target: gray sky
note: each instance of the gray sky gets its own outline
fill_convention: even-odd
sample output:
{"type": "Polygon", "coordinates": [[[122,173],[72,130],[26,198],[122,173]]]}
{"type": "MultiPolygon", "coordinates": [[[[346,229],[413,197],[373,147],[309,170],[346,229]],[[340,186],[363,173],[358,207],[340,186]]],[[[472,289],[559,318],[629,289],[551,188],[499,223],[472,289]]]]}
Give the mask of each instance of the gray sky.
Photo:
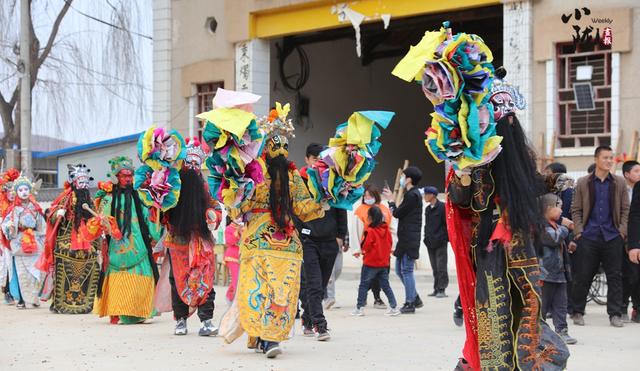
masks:
{"type": "MultiPolygon", "coordinates": [[[[75,0],[62,23],[57,39],[58,43],[52,52],[48,65],[42,70],[39,76],[46,83],[38,83],[33,93],[33,134],[50,136],[78,143],[87,143],[140,132],[151,124],[152,90],[152,41],[143,37],[133,36],[132,49],[136,52],[133,56],[139,67],[136,77],[132,78],[117,60],[122,60],[122,53],[117,52],[119,48],[114,46],[114,29],[80,14],[81,12],[111,23],[117,23],[111,19],[113,13],[108,3],[118,6],[118,0],[75,0]],[[75,49],[68,46],[75,45],[75,49]]],[[[35,0],[32,6],[35,31],[43,47],[50,32],[55,17],[65,0],[35,0]]],[[[121,2],[126,5],[130,22],[129,29],[144,35],[153,36],[152,0],[132,0],[121,2]]],[[[19,37],[19,11],[17,8],[10,17],[11,22],[0,25],[0,56],[16,60],[11,47],[19,37]]],[[[0,91],[7,97],[16,85],[17,77],[11,75],[15,69],[9,62],[0,60],[0,91]]],[[[2,0],[5,15],[10,0],[2,0]]]]}

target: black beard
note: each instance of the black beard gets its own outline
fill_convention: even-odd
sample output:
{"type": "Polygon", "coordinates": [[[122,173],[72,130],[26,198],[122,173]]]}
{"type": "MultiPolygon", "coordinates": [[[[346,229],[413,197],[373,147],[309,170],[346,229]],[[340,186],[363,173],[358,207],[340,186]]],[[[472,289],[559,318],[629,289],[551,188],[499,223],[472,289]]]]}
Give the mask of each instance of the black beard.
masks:
{"type": "Polygon", "coordinates": [[[77,231],[80,226],[82,221],[86,221],[93,215],[81,206],[85,203],[90,206],[92,205],[92,201],[89,189],[87,188],[78,189],[74,187],[72,188],[76,198],[76,202],[74,208],[74,216],[75,214],[74,223],[74,229],[77,231]]]}
{"type": "Polygon", "coordinates": [[[276,223],[282,230],[288,227],[293,215],[292,210],[292,203],[289,190],[289,162],[286,157],[280,155],[267,160],[267,167],[268,173],[271,179],[269,199],[271,213],[276,223]]]}

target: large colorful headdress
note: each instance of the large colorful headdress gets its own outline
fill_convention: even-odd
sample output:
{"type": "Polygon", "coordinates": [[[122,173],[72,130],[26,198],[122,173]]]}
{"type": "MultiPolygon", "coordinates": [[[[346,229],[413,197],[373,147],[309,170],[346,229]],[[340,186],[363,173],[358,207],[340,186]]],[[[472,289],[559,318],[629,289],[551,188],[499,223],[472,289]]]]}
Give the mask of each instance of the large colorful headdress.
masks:
{"type": "Polygon", "coordinates": [[[205,162],[210,174],[207,179],[212,197],[230,208],[236,207],[245,199],[252,196],[256,185],[264,180],[264,165],[261,159],[264,142],[264,134],[259,128],[256,121],[256,116],[251,112],[253,104],[259,100],[260,96],[249,93],[218,89],[213,100],[213,110],[198,114],[197,118],[204,120],[203,140],[207,143],[212,152],[205,162]]]}
{"type": "Polygon", "coordinates": [[[508,114],[516,111],[517,110],[524,110],[526,107],[526,101],[523,95],[519,91],[518,87],[510,84],[504,80],[507,72],[503,67],[499,67],[496,71],[496,79],[494,79],[491,91],[490,101],[493,106],[493,112],[494,120],[497,121],[508,114]]]}
{"type": "Polygon", "coordinates": [[[456,168],[460,169],[471,166],[478,166],[492,161],[501,150],[500,144],[502,137],[495,135],[495,121],[492,114],[493,108],[490,101],[490,93],[494,77],[493,58],[491,51],[481,38],[477,35],[462,33],[453,35],[447,21],[439,31],[428,31],[417,45],[413,46],[392,72],[396,76],[407,81],[421,81],[423,92],[434,106],[431,125],[427,132],[426,146],[437,161],[450,160],[456,168]]]}
{"type": "Polygon", "coordinates": [[[395,114],[394,112],[384,111],[359,111],[353,113],[346,122],[338,125],[335,136],[329,140],[328,147],[320,153],[319,159],[312,168],[307,170],[308,178],[308,186],[313,197],[319,202],[326,201],[331,207],[350,209],[355,201],[361,198],[364,193],[363,183],[371,176],[376,164],[375,158],[381,147],[380,139],[382,130],[387,128],[395,114]]]}
{"type": "Polygon", "coordinates": [[[13,183],[13,192],[16,193],[19,187],[23,186],[27,186],[30,190],[32,194],[35,194],[35,184],[27,177],[23,175],[20,175],[13,183]]]}
{"type": "Polygon", "coordinates": [[[74,165],[68,164],[68,177],[70,182],[77,185],[81,183],[89,185],[88,184],[94,180],[94,178],[90,176],[91,169],[86,166],[88,165],[82,164],[78,164],[74,165]]]}
{"type": "Polygon", "coordinates": [[[108,176],[111,177],[114,182],[117,182],[117,176],[119,172],[125,169],[129,170],[132,172],[135,170],[132,159],[128,157],[124,156],[116,156],[108,161],[110,165],[111,170],[108,176]]]}
{"type": "Polygon", "coordinates": [[[282,106],[280,102],[276,102],[276,107],[270,111],[269,117],[264,117],[258,121],[261,130],[268,136],[266,144],[266,154],[270,159],[281,155],[288,158],[288,139],[296,137],[294,133],[295,129],[293,125],[292,120],[287,118],[290,108],[290,104],[288,103],[282,106]]]}
{"type": "Polygon", "coordinates": [[[6,192],[12,190],[13,188],[13,182],[20,177],[20,171],[15,168],[10,168],[0,176],[0,185],[2,186],[2,190],[6,192]]]}

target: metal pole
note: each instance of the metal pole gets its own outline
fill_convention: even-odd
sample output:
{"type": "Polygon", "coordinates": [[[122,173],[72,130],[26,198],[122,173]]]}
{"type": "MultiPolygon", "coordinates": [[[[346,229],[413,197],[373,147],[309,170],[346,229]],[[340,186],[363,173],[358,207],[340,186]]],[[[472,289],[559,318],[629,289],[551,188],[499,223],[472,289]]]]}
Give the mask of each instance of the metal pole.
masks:
{"type": "Polygon", "coordinates": [[[21,151],[21,168],[24,175],[32,176],[31,137],[31,47],[31,42],[32,36],[30,32],[30,0],[20,0],[20,55],[22,68],[24,69],[21,80],[20,97],[21,151]]]}

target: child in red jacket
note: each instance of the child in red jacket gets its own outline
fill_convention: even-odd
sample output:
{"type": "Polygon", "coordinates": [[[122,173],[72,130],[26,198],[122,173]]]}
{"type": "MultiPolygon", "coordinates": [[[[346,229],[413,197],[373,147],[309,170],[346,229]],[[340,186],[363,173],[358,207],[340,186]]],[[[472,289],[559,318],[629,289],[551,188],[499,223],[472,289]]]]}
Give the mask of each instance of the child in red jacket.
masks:
{"type": "Polygon", "coordinates": [[[389,227],[386,223],[382,212],[378,206],[372,206],[368,212],[368,218],[369,226],[365,229],[361,246],[363,258],[363,264],[361,272],[361,279],[358,292],[357,308],[350,314],[356,316],[364,316],[363,308],[365,304],[367,293],[373,280],[378,280],[381,288],[387,297],[390,309],[384,314],[390,316],[396,316],[400,314],[394,294],[389,283],[389,275],[390,257],[392,249],[392,239],[389,227]]]}

